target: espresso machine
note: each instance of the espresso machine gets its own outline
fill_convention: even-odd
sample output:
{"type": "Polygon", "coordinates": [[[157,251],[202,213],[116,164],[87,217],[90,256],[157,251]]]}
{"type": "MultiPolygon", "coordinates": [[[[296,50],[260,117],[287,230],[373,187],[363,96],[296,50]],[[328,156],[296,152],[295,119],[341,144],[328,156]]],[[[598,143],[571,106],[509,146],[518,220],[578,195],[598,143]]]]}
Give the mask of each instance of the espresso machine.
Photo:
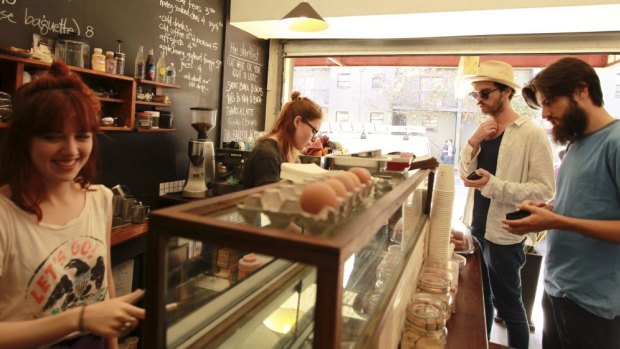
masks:
{"type": "Polygon", "coordinates": [[[215,178],[212,184],[212,190],[214,195],[221,195],[236,191],[243,189],[242,180],[243,182],[243,170],[246,159],[250,152],[251,151],[241,150],[239,144],[233,141],[234,142],[224,142],[223,147],[215,150],[216,167],[215,178]]]}
{"type": "Polygon", "coordinates": [[[190,160],[187,180],[182,191],[182,196],[189,198],[205,198],[207,195],[207,183],[213,181],[215,173],[215,155],[213,142],[207,139],[207,133],[215,126],[217,117],[217,109],[213,109],[201,107],[192,107],[190,117],[191,125],[198,133],[197,138],[188,140],[188,155],[190,160]]]}

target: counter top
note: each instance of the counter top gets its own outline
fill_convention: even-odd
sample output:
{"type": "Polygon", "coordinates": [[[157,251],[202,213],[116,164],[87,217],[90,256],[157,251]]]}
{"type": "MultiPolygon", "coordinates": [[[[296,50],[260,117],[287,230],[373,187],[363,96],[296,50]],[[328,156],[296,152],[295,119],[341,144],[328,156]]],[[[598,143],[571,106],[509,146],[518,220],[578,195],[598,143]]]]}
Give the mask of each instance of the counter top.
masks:
{"type": "Polygon", "coordinates": [[[480,250],[476,247],[474,254],[466,256],[467,260],[466,266],[460,271],[458,291],[456,297],[456,312],[448,322],[448,333],[446,349],[473,349],[488,348],[488,343],[486,333],[486,327],[484,311],[481,270],[481,261],[480,250]]]}
{"type": "Polygon", "coordinates": [[[112,246],[119,244],[136,237],[147,232],[148,230],[148,218],[142,223],[132,223],[113,228],[111,236],[111,242],[112,246]]]}

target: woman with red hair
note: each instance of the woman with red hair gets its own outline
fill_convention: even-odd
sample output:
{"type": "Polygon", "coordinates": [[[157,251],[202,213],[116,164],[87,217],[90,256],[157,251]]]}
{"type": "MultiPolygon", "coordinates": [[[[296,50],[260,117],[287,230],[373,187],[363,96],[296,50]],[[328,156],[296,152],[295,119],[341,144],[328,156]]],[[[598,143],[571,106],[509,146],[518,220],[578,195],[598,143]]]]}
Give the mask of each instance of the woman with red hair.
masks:
{"type": "Polygon", "coordinates": [[[94,153],[97,149],[96,135],[99,131],[99,102],[86,85],[64,63],[54,62],[49,72],[18,89],[13,99],[13,111],[6,141],[0,153],[0,348],[31,348],[45,346],[64,348],[117,348],[116,338],[144,318],[144,310],[129,304],[142,294],[141,290],[116,299],[111,271],[110,240],[112,217],[112,192],[104,186],[93,184],[97,171],[94,153]]]}
{"type": "Polygon", "coordinates": [[[293,92],[290,101],[284,105],[278,118],[270,132],[258,140],[245,162],[243,183],[245,188],[249,188],[280,181],[280,167],[283,162],[299,162],[298,154],[317,134],[322,122],[322,114],[320,106],[308,98],[300,96],[300,92],[293,92]]]}

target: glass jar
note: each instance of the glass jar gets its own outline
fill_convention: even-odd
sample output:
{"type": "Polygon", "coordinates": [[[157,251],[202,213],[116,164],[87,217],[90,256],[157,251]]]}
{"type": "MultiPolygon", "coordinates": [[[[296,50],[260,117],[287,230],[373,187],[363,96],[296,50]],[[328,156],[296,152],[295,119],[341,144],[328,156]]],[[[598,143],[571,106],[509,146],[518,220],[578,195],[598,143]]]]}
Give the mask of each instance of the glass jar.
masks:
{"type": "Polygon", "coordinates": [[[452,297],[450,291],[450,281],[437,274],[431,273],[424,273],[424,272],[419,275],[418,279],[417,292],[421,292],[429,294],[439,300],[443,303],[442,309],[444,312],[444,316],[446,321],[450,319],[452,306],[452,297]]]}
{"type": "Polygon", "coordinates": [[[447,335],[446,321],[443,315],[443,311],[427,301],[422,301],[418,299],[411,302],[407,305],[405,327],[401,340],[401,349],[441,349],[445,347],[447,335]]]}
{"type": "Polygon", "coordinates": [[[105,57],[105,69],[106,73],[115,74],[116,74],[116,66],[117,64],[116,59],[114,56],[114,52],[110,51],[106,51],[105,57]]]}
{"type": "Polygon", "coordinates": [[[120,52],[116,52],[114,55],[116,60],[116,74],[122,75],[124,74],[125,58],[125,54],[120,52]]]}
{"type": "Polygon", "coordinates": [[[391,278],[393,273],[396,269],[400,261],[402,253],[401,250],[400,245],[393,245],[389,246],[387,252],[383,256],[383,258],[377,267],[376,274],[376,279],[375,288],[382,288],[391,278]]]}

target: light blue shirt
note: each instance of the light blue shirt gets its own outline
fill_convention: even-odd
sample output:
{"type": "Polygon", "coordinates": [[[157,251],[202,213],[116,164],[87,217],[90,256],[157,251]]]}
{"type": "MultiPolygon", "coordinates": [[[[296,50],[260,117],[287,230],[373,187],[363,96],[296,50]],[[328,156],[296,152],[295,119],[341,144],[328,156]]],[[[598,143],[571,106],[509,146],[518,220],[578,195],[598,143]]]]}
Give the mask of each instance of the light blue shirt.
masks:
{"type": "MultiPolygon", "coordinates": [[[[576,232],[560,230],[549,230],[546,260],[545,290],[551,295],[557,297],[567,297],[588,311],[602,318],[612,319],[620,315],[620,245],[591,238],[576,232]]],[[[597,220],[620,220],[620,119],[615,121],[585,138],[571,144],[561,165],[559,172],[555,205],[555,212],[564,216],[597,220]]]]}

